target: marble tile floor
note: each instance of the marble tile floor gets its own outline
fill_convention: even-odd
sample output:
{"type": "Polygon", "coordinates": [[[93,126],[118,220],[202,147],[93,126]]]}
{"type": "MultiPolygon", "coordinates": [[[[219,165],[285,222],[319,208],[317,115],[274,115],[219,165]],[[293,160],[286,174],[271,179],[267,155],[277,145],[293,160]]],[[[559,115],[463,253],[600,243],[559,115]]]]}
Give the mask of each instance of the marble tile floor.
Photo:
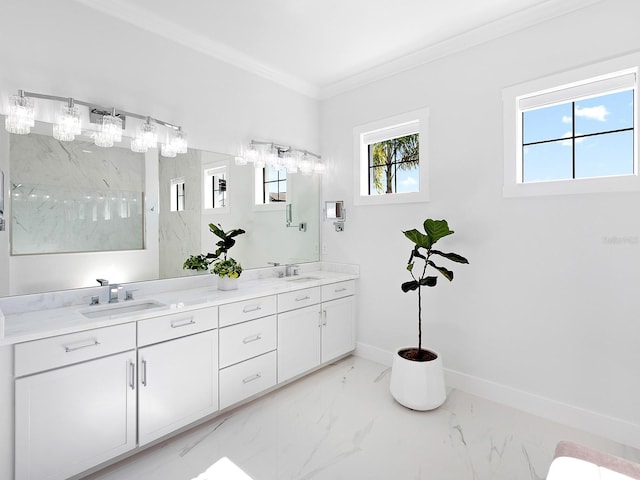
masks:
{"type": "Polygon", "coordinates": [[[460,480],[545,479],[558,440],[571,440],[634,460],[640,460],[640,451],[453,389],[444,405],[432,412],[415,412],[398,405],[389,394],[389,368],[352,355],[291,384],[101,471],[85,478],[94,480],[191,480],[225,455],[255,480],[313,479],[318,480],[361,479],[460,480]]]}

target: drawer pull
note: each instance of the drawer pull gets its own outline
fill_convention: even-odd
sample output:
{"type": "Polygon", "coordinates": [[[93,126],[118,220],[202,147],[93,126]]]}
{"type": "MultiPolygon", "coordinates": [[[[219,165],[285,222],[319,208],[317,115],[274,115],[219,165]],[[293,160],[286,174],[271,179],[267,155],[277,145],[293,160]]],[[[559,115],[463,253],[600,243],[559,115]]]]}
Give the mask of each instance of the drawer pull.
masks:
{"type": "Polygon", "coordinates": [[[325,310],[323,310],[322,313],[323,318],[322,325],[325,326],[327,325],[327,311],[325,310]]]}
{"type": "Polygon", "coordinates": [[[135,365],[134,363],[130,361],[129,364],[129,386],[133,391],[135,388],[135,365]]]}
{"type": "Polygon", "coordinates": [[[345,291],[347,291],[347,288],[346,287],[342,287],[342,288],[335,289],[334,292],[337,293],[345,291]]]}
{"type": "Polygon", "coordinates": [[[146,360],[142,360],[141,365],[142,363],[141,381],[142,385],[146,387],[147,385],[147,362],[146,360]]]}
{"type": "Polygon", "coordinates": [[[310,299],[310,296],[306,295],[307,296],[299,297],[295,298],[295,301],[302,301],[310,299]]]}
{"type": "Polygon", "coordinates": [[[253,375],[242,380],[243,384],[246,384],[259,379],[262,377],[261,373],[257,373],[253,375]]]}
{"type": "Polygon", "coordinates": [[[195,324],[196,323],[194,319],[192,318],[188,318],[190,319],[172,321],[171,324],[171,328],[178,328],[186,326],[195,324]]]}
{"type": "Polygon", "coordinates": [[[262,309],[261,305],[251,307],[247,306],[246,305],[243,309],[243,313],[248,313],[261,310],[262,309]]]}
{"type": "Polygon", "coordinates": [[[261,334],[257,334],[255,335],[246,337],[243,339],[243,343],[246,344],[251,343],[255,341],[261,340],[262,338],[261,334]]]}
{"type": "Polygon", "coordinates": [[[74,346],[70,347],[71,346],[65,346],[65,352],[69,353],[75,351],[86,348],[101,345],[99,344],[101,343],[94,339],[89,343],[74,346]]]}

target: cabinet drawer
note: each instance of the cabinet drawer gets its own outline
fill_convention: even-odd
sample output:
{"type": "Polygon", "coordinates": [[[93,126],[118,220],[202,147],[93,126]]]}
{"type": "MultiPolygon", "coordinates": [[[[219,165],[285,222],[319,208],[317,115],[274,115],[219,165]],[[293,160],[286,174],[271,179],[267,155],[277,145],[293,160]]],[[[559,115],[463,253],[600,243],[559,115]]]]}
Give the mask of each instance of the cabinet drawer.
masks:
{"type": "Polygon", "coordinates": [[[274,351],[229,367],[220,370],[219,379],[220,408],[223,409],[263,391],[275,385],[276,383],[276,352],[274,351]]]}
{"type": "Polygon", "coordinates": [[[278,295],[278,312],[283,312],[316,304],[320,302],[320,287],[314,287],[310,288],[284,293],[278,295]]]}
{"type": "Polygon", "coordinates": [[[218,320],[218,311],[217,307],[206,308],[194,310],[156,317],[138,322],[138,345],[141,346],[157,343],[171,339],[176,338],[217,328],[218,320]]]}
{"type": "Polygon", "coordinates": [[[220,368],[222,368],[268,352],[276,349],[276,315],[253,320],[220,329],[219,336],[219,354],[220,368]]]}
{"type": "Polygon", "coordinates": [[[71,364],[85,361],[125,351],[135,349],[136,345],[135,322],[119,325],[95,329],[18,344],[15,347],[15,376],[18,377],[71,364]]]}
{"type": "Polygon", "coordinates": [[[220,327],[227,326],[266,316],[272,315],[276,313],[276,296],[267,296],[240,302],[231,303],[220,306],[220,319],[219,323],[220,327]]]}
{"type": "Polygon", "coordinates": [[[322,301],[328,301],[347,296],[353,295],[355,290],[355,282],[351,280],[335,283],[322,286],[322,301]]]}

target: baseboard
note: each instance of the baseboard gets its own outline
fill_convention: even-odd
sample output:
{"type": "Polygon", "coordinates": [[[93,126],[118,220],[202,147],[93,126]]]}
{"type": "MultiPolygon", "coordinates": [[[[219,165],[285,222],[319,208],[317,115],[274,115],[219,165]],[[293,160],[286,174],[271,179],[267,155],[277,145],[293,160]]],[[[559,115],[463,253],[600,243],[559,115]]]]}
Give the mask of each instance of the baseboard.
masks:
{"type": "MultiPolygon", "coordinates": [[[[445,377],[447,386],[550,420],[574,428],[600,436],[634,448],[640,448],[640,426],[617,418],[605,415],[501,384],[453,370],[445,368],[445,377]]],[[[394,353],[371,345],[358,343],[356,347],[355,355],[384,365],[391,366],[394,353]]]]}

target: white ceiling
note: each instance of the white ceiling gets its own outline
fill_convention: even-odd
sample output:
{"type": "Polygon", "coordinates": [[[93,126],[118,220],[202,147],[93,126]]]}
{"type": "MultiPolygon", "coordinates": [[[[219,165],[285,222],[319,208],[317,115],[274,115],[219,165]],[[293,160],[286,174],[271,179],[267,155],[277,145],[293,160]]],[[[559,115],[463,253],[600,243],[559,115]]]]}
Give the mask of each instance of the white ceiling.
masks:
{"type": "Polygon", "coordinates": [[[379,78],[591,4],[601,0],[138,0],[75,0],[83,4],[184,45],[275,81],[312,97],[323,98],[379,78]]]}

